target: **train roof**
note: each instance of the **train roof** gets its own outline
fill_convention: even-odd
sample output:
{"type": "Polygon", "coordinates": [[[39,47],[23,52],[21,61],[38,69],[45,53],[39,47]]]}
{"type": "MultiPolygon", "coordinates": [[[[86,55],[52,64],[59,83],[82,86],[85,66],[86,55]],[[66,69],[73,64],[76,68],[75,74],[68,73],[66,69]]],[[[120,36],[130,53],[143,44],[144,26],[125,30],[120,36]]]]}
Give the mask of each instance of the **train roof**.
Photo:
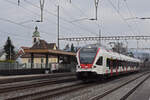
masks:
{"type": "Polygon", "coordinates": [[[128,56],[115,52],[111,50],[106,47],[99,44],[90,44],[83,47],[86,48],[100,48],[101,50],[101,52],[102,50],[104,54],[105,53],[109,56],[114,59],[123,60],[135,62],[142,62],[140,60],[132,57],[128,56]]]}
{"type": "Polygon", "coordinates": [[[140,60],[132,57],[121,54],[120,54],[116,52],[111,51],[113,50],[109,50],[102,48],[101,50],[103,51],[104,50],[107,55],[108,55],[114,59],[123,60],[135,62],[142,62],[140,60]]]}

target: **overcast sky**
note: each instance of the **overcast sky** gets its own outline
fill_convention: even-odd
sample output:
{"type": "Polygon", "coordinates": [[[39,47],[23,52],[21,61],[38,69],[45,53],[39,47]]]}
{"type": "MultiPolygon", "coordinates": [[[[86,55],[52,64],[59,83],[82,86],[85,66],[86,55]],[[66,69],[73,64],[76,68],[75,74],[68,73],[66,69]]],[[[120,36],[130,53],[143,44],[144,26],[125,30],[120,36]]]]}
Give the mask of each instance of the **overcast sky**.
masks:
{"type": "MultiPolygon", "coordinates": [[[[14,45],[18,48],[21,46],[32,46],[32,35],[35,26],[39,26],[39,31],[42,39],[46,40],[48,42],[57,42],[57,6],[59,3],[60,7],[60,37],[66,37],[89,36],[98,36],[99,29],[103,30],[102,31],[102,36],[128,35],[150,35],[150,20],[146,20],[132,19],[135,17],[150,17],[150,0],[100,0],[98,10],[98,20],[96,21],[85,20],[79,21],[74,21],[83,18],[95,18],[95,9],[94,0],[72,0],[71,4],[68,0],[59,0],[59,2],[56,0],[45,0],[44,15],[44,22],[41,23],[33,22],[40,19],[40,15],[39,0],[21,0],[19,7],[17,3],[18,0],[0,0],[0,47],[2,47],[7,39],[8,36],[10,36],[12,40],[14,45]],[[132,18],[130,20],[126,20],[129,18],[132,18]]],[[[139,47],[146,47],[149,45],[150,41],[142,41],[139,45],[139,47]]],[[[136,41],[129,41],[129,47],[136,47],[136,41]]],[[[64,44],[69,43],[61,40],[61,47],[63,48],[64,44]]],[[[81,45],[87,44],[90,42],[80,42],[81,45]]],[[[107,45],[106,41],[103,41],[103,44],[107,45]]]]}

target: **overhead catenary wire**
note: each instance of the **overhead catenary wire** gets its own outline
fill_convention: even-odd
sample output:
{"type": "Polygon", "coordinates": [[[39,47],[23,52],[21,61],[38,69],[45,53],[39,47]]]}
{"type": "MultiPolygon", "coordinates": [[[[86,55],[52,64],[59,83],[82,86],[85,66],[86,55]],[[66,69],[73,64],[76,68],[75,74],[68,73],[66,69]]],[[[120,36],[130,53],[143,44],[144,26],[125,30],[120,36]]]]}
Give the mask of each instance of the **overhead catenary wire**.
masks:
{"type": "MultiPolygon", "coordinates": [[[[79,7],[75,5],[72,3],[72,6],[78,9],[81,13],[83,15],[87,16],[83,10],[79,7]]],[[[98,27],[99,29],[99,24],[95,21],[93,21],[98,27]]]]}
{"type": "MultiPolygon", "coordinates": [[[[73,21],[75,22],[79,21],[80,23],[80,20],[90,20],[90,17],[89,19],[85,13],[81,8],[76,5],[72,3],[72,6],[77,9],[78,9],[81,14],[87,17],[87,18],[77,19],[73,21]]],[[[95,22],[94,20],[92,21],[98,28],[99,30],[100,26],[97,19],[95,22]]],[[[96,35],[98,35],[97,32],[96,35]]]]}
{"type": "Polygon", "coordinates": [[[134,31],[132,27],[133,26],[130,26],[123,16],[115,6],[112,2],[111,0],[107,0],[114,9],[118,14],[123,21],[128,27],[130,30],[131,28],[131,30],[134,34],[134,31]]]}
{"type": "MultiPolygon", "coordinates": [[[[81,16],[85,15],[83,16],[88,16],[85,12],[86,10],[84,8],[85,11],[83,11],[83,8],[82,9],[73,3],[72,2],[72,6],[75,8],[79,10],[79,12],[83,15],[81,16]]],[[[94,24],[95,22],[95,24],[98,28],[98,33],[100,28],[102,31],[102,21],[99,21],[102,19],[97,19],[96,21],[92,21],[94,24]]],[[[81,18],[83,19],[78,19],[73,21],[77,21],[80,20],[78,21],[83,20],[88,20],[90,18],[81,18]]],[[[102,0],[100,0],[99,2],[100,4],[102,0]]],[[[99,34],[100,33],[96,34],[99,35],[99,34]]],[[[90,3],[90,2],[89,1],[89,3],[90,3]]],[[[100,13],[100,10],[99,11],[100,13]]],[[[99,17],[100,17],[100,16],[99,15],[99,17]]],[[[105,31],[106,31],[106,30],[105,29],[105,31]]],[[[107,31],[107,33],[108,33],[108,32],[107,31]]]]}
{"type": "MultiPolygon", "coordinates": [[[[1,34],[2,32],[1,36],[3,36],[3,39],[0,39],[1,44],[0,47],[4,45],[5,42],[4,39],[5,37],[5,41],[6,40],[9,35],[12,39],[21,40],[23,43],[23,41],[26,42],[27,40],[30,41],[32,40],[28,38],[23,38],[26,36],[22,36],[15,33],[5,32],[1,30],[0,31],[1,34]]],[[[19,47],[18,46],[20,42],[14,42],[16,43],[15,47],[19,47]]]]}
{"type": "MultiPolygon", "coordinates": [[[[95,22],[95,21],[94,20],[94,22],[95,22]]],[[[93,33],[92,32],[92,34],[93,34],[93,33]]]]}
{"type": "MultiPolygon", "coordinates": [[[[39,14],[27,9],[24,7],[20,5],[20,7],[36,15],[40,16],[40,14],[39,14]]],[[[72,30],[69,28],[65,27],[61,25],[59,26],[62,27],[62,30],[72,30]]],[[[7,0],[6,1],[14,5],[15,5],[17,4],[11,1],[7,0]]],[[[18,23],[17,22],[18,26],[19,24],[23,26],[24,27],[27,27],[24,25],[22,25],[22,22],[18,23]]],[[[27,20],[33,22],[35,21],[33,20],[27,20]]],[[[52,24],[57,24],[55,23],[51,21],[52,24]]],[[[49,34],[47,32],[44,33],[49,34]]],[[[15,23],[13,23],[15,24],[17,24],[15,23]]],[[[29,29],[31,29],[30,27],[29,29]]],[[[11,21],[11,20],[10,19],[10,21],[11,21]]],[[[12,22],[13,22],[13,21],[12,20],[12,22]]],[[[26,22],[26,21],[25,20],[25,22],[26,22]]]]}
{"type": "MultiPolygon", "coordinates": [[[[82,30],[83,30],[92,34],[96,34],[93,32],[92,32],[85,28],[77,25],[78,24],[72,23],[68,20],[62,17],[60,17],[60,21],[61,20],[68,23],[73,25],[77,27],[82,30]]],[[[51,15],[55,16],[56,18],[57,16],[57,14],[55,14],[45,9],[44,10],[44,11],[51,15]]],[[[25,2],[37,8],[38,8],[40,7],[26,0],[25,2]]]]}
{"type": "MultiPolygon", "coordinates": [[[[127,3],[127,0],[124,0],[126,6],[129,13],[131,17],[132,18],[136,17],[134,13],[132,12],[127,3]]],[[[137,24],[137,22],[135,22],[135,25],[138,33],[140,34],[140,32],[139,28],[137,24]]]]}
{"type": "MultiPolygon", "coordinates": [[[[25,3],[27,3],[33,6],[33,7],[40,8],[39,6],[35,5],[30,2],[25,1],[27,2],[25,3]]],[[[61,25],[59,26],[63,28],[60,29],[65,30],[72,30],[69,28],[67,28],[61,25]]],[[[21,7],[27,10],[29,9],[24,8],[26,7],[20,6],[21,7]]],[[[57,15],[52,13],[50,14],[54,14],[52,15],[56,17],[57,15]]],[[[49,13],[51,12],[49,12],[45,9],[43,10],[49,13]]],[[[12,2],[11,0],[11,2],[9,1],[11,4],[12,2]]],[[[37,16],[37,13],[33,13],[36,14],[37,16]]],[[[38,16],[40,16],[39,13],[38,16]]],[[[54,23],[52,24],[57,24],[55,23],[54,23]]],[[[13,4],[15,4],[14,2],[13,4]]],[[[9,0],[7,0],[7,1],[8,1],[9,0]]],[[[86,29],[85,28],[85,30],[86,30],[86,29]]]]}
{"type": "MultiPolygon", "coordinates": [[[[30,29],[30,27],[26,27],[26,26],[19,23],[17,23],[11,20],[6,19],[2,19],[0,20],[6,21],[10,23],[17,24],[15,25],[20,25],[20,26],[25,28],[30,29]]],[[[10,3],[15,4],[15,3],[7,1],[10,3]]],[[[25,8],[24,6],[23,8],[25,8]]],[[[37,13],[36,12],[36,14],[37,14],[37,13]]]]}
{"type": "MultiPolygon", "coordinates": [[[[83,20],[83,19],[82,20],[78,20],[69,16],[70,17],[70,19],[74,19],[74,22],[70,21],[71,23],[74,23],[78,21],[80,23],[81,26],[81,23],[80,22],[83,20]]],[[[92,32],[92,35],[93,35],[93,33],[96,35],[98,35],[97,34],[91,31],[90,31],[90,34],[91,34],[91,32],[92,32]]],[[[65,11],[65,13],[68,13],[65,11],[65,8],[61,6],[60,6],[65,11]]],[[[80,35],[84,36],[85,34],[80,34],[80,35]]],[[[86,30],[90,30],[87,27],[86,30]]],[[[87,18],[83,18],[88,20],[87,18]]],[[[66,14],[69,15],[69,14],[66,14]]],[[[87,34],[86,35],[87,35],[87,34]]]]}

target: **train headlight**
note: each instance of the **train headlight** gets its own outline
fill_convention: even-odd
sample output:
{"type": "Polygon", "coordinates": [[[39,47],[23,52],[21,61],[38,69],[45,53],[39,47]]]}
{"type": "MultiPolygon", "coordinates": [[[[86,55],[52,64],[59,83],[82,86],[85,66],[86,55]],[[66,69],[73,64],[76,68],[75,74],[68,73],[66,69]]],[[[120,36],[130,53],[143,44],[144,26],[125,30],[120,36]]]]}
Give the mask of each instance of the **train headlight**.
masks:
{"type": "Polygon", "coordinates": [[[96,66],[93,66],[93,68],[96,68],[96,66]]]}

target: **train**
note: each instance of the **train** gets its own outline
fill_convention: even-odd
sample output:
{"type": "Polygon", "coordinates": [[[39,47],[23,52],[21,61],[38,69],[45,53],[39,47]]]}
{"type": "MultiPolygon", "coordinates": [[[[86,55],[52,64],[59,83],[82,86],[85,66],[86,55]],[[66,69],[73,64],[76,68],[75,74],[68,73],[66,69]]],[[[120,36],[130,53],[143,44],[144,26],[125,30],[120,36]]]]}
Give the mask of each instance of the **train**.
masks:
{"type": "Polygon", "coordinates": [[[114,52],[111,50],[96,44],[89,44],[91,45],[87,45],[79,49],[76,56],[77,60],[77,65],[76,72],[77,78],[84,81],[92,79],[101,79],[118,75],[134,72],[138,72],[140,70],[140,66],[141,60],[131,57],[115,52],[114,52]]]}

